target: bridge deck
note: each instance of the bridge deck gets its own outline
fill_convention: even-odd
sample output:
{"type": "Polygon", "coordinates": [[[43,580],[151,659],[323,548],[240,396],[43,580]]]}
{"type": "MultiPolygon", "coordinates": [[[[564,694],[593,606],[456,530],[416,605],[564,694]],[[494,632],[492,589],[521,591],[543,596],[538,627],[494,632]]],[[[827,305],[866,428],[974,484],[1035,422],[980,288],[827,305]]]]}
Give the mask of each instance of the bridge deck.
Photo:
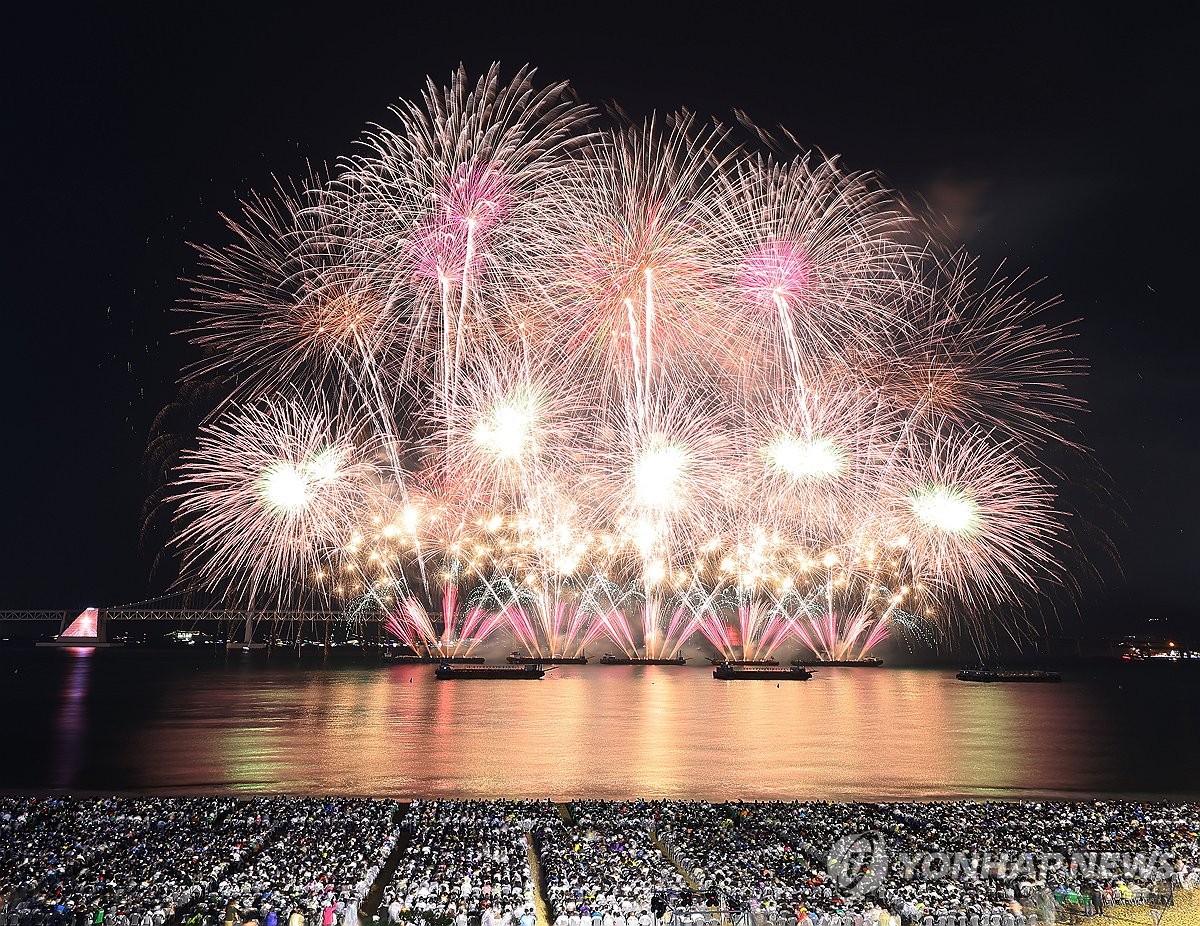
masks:
{"type": "MultiPolygon", "coordinates": [[[[248,619],[275,622],[340,620],[342,615],[336,612],[290,611],[220,611],[173,609],[141,610],[99,609],[101,621],[222,621],[243,622],[248,619]]],[[[76,611],[28,609],[0,611],[0,623],[9,622],[53,621],[60,622],[73,620],[77,615],[76,611]]],[[[357,620],[368,622],[375,622],[384,619],[382,614],[361,615],[357,620]]]]}

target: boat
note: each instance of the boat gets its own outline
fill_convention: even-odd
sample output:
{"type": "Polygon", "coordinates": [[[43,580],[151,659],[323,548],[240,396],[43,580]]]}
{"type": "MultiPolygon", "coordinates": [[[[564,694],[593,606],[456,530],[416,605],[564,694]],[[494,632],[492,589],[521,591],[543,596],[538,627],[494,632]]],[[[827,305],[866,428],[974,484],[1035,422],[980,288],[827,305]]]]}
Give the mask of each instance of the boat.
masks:
{"type": "Polygon", "coordinates": [[[524,680],[529,679],[542,679],[547,672],[540,664],[532,663],[520,666],[498,665],[453,665],[447,662],[441,662],[435,671],[435,678],[443,680],[492,679],[524,680]]]}
{"type": "Polygon", "coordinates": [[[779,665],[779,661],[775,659],[745,660],[724,660],[717,657],[708,657],[709,662],[715,666],[723,665],[738,666],[761,666],[774,667],[779,665]]]}
{"type": "Polygon", "coordinates": [[[1062,681],[1061,673],[1053,671],[1034,670],[1030,671],[1016,671],[996,669],[974,668],[976,669],[965,669],[957,673],[956,678],[963,681],[974,682],[1018,682],[1041,683],[1056,683],[1062,681]]]}
{"type": "Polygon", "coordinates": [[[383,660],[403,664],[429,664],[440,665],[444,664],[465,665],[480,665],[486,663],[483,656],[430,656],[414,654],[396,653],[386,649],[382,655],[383,660]]]}
{"type": "Polygon", "coordinates": [[[868,667],[875,668],[882,667],[884,663],[880,657],[867,657],[862,659],[840,660],[829,660],[813,659],[809,660],[793,659],[790,664],[794,666],[817,667],[868,667]]]}
{"type": "Polygon", "coordinates": [[[599,660],[601,664],[610,665],[686,665],[686,657],[660,658],[636,657],[606,653],[599,660]]]}
{"type": "Polygon", "coordinates": [[[540,657],[523,654],[518,651],[514,651],[505,658],[507,662],[514,665],[537,664],[544,662],[560,665],[587,665],[589,660],[585,655],[572,657],[554,656],[547,659],[540,657]]]}
{"type": "Polygon", "coordinates": [[[810,680],[814,674],[801,666],[781,667],[759,666],[747,666],[724,663],[715,667],[713,671],[713,678],[721,680],[741,680],[745,679],[764,680],[810,680]]]}

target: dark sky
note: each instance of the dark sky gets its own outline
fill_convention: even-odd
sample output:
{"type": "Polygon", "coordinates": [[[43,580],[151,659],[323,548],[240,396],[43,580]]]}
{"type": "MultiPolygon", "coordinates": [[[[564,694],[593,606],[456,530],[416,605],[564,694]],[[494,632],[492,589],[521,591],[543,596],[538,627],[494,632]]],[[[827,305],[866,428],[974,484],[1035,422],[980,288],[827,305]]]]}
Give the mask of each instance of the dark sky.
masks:
{"type": "Polygon", "coordinates": [[[329,4],[309,11],[223,12],[208,4],[156,4],[141,12],[87,12],[41,3],[5,24],[6,285],[5,576],[0,606],[80,607],[146,599],[172,577],[149,575],[153,550],[140,549],[141,510],[148,488],[141,462],[150,422],[174,395],[177,370],[190,356],[170,311],[195,263],[188,241],[224,241],[218,210],[232,210],[245,192],[346,153],[367,122],[386,120],[390,102],[417,94],[427,73],[443,80],[461,60],[476,74],[491,61],[539,66],[544,81],[569,79],[587,102],[618,101],[634,115],[683,107],[724,117],[736,106],[764,125],[783,123],[807,144],[842,155],[849,168],[878,170],[905,196],[927,198],[956,222],[961,240],[988,263],[1030,268],[1043,296],[1063,295],[1061,318],[1081,317],[1077,348],[1093,365],[1079,389],[1091,406],[1082,424],[1112,489],[1093,506],[1091,534],[1111,533],[1120,563],[1100,563],[1104,586],[1085,581],[1080,610],[1098,626],[1165,615],[1199,627],[1195,568],[1200,559],[1194,293],[1182,285],[1195,266],[1192,147],[1184,142],[1195,119],[1189,26],[1129,5],[1121,20],[1001,5],[947,19],[897,4],[881,17],[858,5],[761,4],[693,5],[672,11],[647,1],[626,10],[603,4],[562,4],[528,16],[504,4],[380,4],[395,13],[374,16],[360,4],[329,4]]]}

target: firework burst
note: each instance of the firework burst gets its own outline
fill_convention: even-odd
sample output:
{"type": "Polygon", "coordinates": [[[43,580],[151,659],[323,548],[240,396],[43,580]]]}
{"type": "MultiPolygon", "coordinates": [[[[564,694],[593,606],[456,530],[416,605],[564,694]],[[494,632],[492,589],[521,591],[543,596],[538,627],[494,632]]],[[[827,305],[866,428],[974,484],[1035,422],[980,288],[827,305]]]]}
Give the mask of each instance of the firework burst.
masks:
{"type": "Polygon", "coordinates": [[[875,179],[810,152],[779,161],[686,114],[606,127],[561,84],[535,89],[529,68],[504,83],[495,67],[474,84],[462,72],[395,110],[334,173],[247,200],[228,247],[201,247],[203,269],[188,307],[204,357],[197,369],[236,384],[179,473],[176,498],[187,573],[207,586],[246,600],[329,595],[347,600],[347,615],[380,614],[395,637],[423,653],[465,652],[501,633],[536,655],[573,655],[601,640],[626,652],[665,657],[698,640],[728,658],[768,658],[790,641],[829,659],[863,656],[897,628],[918,638],[1055,581],[1065,539],[1051,472],[1038,457],[1049,445],[1068,446],[1078,401],[1066,388],[1081,368],[1042,305],[1003,279],[979,286],[975,264],[963,255],[941,256],[918,220],[875,179]]]}
{"type": "Polygon", "coordinates": [[[352,529],[372,480],[374,468],[361,446],[353,415],[342,408],[296,398],[254,404],[225,414],[201,431],[198,448],[184,456],[179,478],[177,542],[186,553],[185,568],[213,588],[250,605],[276,604],[289,598],[289,588],[321,577],[325,563],[352,529]]]}

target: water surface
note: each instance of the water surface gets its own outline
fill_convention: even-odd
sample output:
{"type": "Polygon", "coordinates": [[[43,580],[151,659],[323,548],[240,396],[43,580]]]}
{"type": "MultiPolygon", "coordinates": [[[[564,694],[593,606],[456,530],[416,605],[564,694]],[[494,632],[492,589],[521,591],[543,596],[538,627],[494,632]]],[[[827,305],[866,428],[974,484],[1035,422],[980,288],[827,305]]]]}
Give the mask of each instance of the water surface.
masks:
{"type": "Polygon", "coordinates": [[[141,651],[22,651],[0,652],[0,699],[7,721],[8,756],[0,764],[0,790],[50,789],[187,793],[286,791],[400,796],[683,797],[714,799],[880,799],[1120,795],[1200,797],[1200,667],[1181,665],[1067,667],[1063,685],[975,685],[956,681],[953,668],[822,669],[811,682],[715,681],[706,667],[558,667],[542,681],[436,682],[431,668],[303,661],[278,656],[181,654],[141,651]]]}

